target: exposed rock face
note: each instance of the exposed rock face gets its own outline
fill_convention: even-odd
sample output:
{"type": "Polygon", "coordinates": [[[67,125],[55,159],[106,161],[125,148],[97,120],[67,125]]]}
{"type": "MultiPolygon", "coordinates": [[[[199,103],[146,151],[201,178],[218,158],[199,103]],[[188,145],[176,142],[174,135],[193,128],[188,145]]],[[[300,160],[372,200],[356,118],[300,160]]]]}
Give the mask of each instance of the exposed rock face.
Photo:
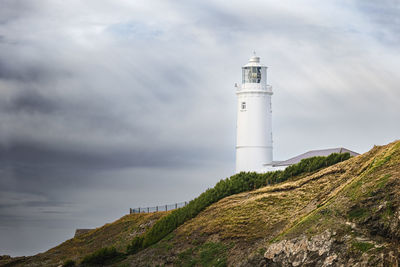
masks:
{"type": "Polygon", "coordinates": [[[284,240],[274,244],[270,245],[264,255],[267,262],[267,266],[302,266],[306,265],[313,266],[330,266],[337,261],[338,255],[332,251],[332,246],[335,241],[329,231],[325,231],[324,233],[314,236],[309,240],[305,235],[291,240],[284,240]]]}
{"type": "Polygon", "coordinates": [[[350,266],[354,267],[381,266],[399,266],[399,255],[396,251],[390,250],[386,250],[378,254],[362,253],[361,257],[356,255],[349,244],[343,240],[338,240],[328,230],[323,233],[314,236],[310,239],[304,235],[300,237],[289,240],[283,240],[268,247],[264,255],[266,266],[271,266],[275,267],[282,266],[321,266],[325,267],[330,266],[350,266]]]}

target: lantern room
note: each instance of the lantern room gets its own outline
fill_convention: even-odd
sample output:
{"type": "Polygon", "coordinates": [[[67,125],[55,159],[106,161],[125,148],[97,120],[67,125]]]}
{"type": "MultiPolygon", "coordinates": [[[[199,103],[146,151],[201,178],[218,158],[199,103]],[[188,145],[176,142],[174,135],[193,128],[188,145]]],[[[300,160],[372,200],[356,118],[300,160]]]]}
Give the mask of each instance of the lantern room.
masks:
{"type": "Polygon", "coordinates": [[[256,56],[253,56],[246,65],[242,67],[242,84],[255,84],[266,85],[266,70],[268,68],[260,63],[260,58],[256,56]]]}

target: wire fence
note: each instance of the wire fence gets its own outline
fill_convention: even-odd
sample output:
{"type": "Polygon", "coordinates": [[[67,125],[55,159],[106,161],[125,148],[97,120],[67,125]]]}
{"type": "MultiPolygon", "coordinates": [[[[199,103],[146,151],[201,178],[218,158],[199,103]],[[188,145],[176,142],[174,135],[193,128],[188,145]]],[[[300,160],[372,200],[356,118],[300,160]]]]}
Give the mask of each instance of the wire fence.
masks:
{"type": "Polygon", "coordinates": [[[130,214],[139,213],[150,213],[154,212],[167,211],[177,209],[185,206],[190,202],[184,201],[186,202],[183,202],[172,204],[157,206],[141,208],[142,207],[136,208],[130,208],[130,214]]]}

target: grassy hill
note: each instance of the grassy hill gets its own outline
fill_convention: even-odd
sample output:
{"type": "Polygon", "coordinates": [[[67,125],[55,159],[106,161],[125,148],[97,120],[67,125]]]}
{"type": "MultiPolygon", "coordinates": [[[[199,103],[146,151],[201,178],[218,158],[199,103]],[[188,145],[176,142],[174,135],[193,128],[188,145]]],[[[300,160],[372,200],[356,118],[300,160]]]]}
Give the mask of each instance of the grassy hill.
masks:
{"type": "Polygon", "coordinates": [[[331,264],[364,262],[368,266],[384,263],[395,263],[399,258],[400,218],[400,141],[388,145],[374,148],[367,153],[303,177],[296,177],[286,182],[227,197],[210,206],[155,245],[127,258],[124,262],[134,266],[158,265],[211,266],[223,265],[242,266],[263,266],[268,262],[269,266],[298,266],[302,264],[313,266],[323,265],[326,259],[331,264]],[[320,253],[316,248],[326,248],[320,253]]]}
{"type": "Polygon", "coordinates": [[[73,260],[77,262],[83,258],[86,255],[104,247],[114,246],[119,250],[124,250],[134,237],[141,234],[154,224],[155,220],[156,221],[170,212],[157,212],[159,213],[139,214],[133,214],[127,215],[112,223],[110,223],[68,240],[57,246],[43,253],[40,253],[31,257],[20,257],[9,259],[5,258],[0,260],[0,266],[57,266],[61,265],[68,260],[73,260]]]}
{"type": "MultiPolygon", "coordinates": [[[[295,176],[286,181],[226,197],[208,206],[191,219],[187,221],[156,243],[114,262],[115,266],[298,266],[337,266],[343,265],[378,266],[395,266],[399,263],[400,216],[400,140],[385,146],[375,147],[369,152],[315,172],[295,176]]],[[[128,215],[115,222],[68,241],[44,253],[31,257],[14,259],[15,265],[38,266],[44,262],[48,265],[57,265],[68,259],[77,260],[101,247],[114,246],[122,253],[131,240],[148,232],[166,213],[128,215]]],[[[5,259],[2,263],[11,262],[5,259]]]]}

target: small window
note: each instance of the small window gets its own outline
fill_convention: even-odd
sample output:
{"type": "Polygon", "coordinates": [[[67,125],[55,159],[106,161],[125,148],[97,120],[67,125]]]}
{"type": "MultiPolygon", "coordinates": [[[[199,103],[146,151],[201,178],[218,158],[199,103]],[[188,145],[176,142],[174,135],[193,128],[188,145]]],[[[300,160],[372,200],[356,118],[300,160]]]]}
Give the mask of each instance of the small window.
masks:
{"type": "Polygon", "coordinates": [[[241,105],[241,109],[244,110],[246,109],[246,102],[242,102],[241,105]]]}

